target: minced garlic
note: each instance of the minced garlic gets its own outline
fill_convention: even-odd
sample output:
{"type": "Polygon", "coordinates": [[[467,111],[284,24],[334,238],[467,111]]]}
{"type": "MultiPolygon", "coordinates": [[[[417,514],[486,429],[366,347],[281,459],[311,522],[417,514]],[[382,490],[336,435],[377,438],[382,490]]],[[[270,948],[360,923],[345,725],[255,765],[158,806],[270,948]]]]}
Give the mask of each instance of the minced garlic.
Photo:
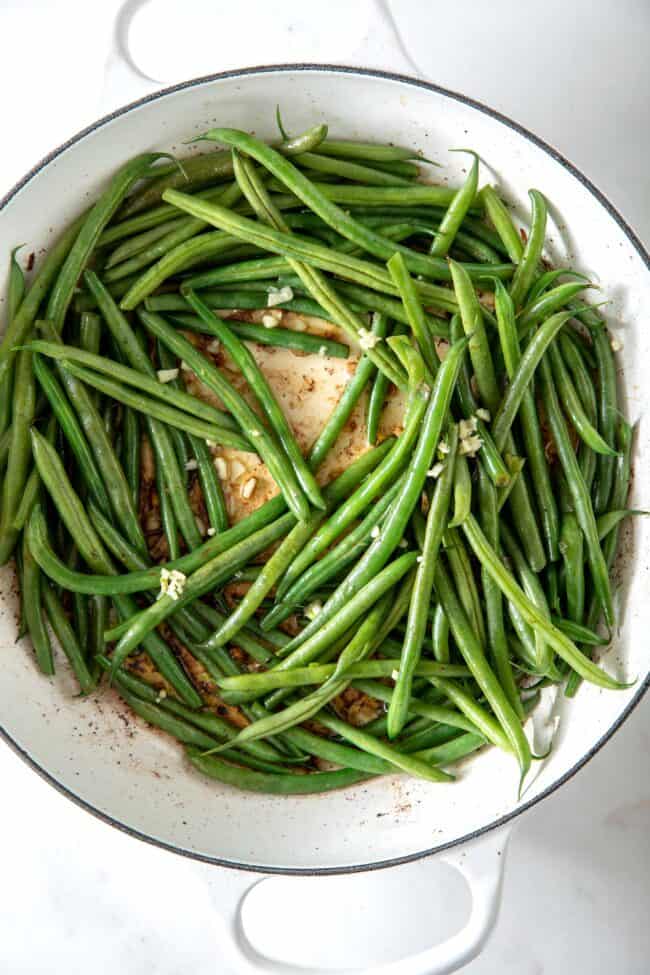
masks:
{"type": "Polygon", "coordinates": [[[252,477],[245,481],[241,488],[240,494],[243,499],[246,500],[250,499],[254,492],[257,484],[256,478],[252,477]]]}
{"type": "Polygon", "coordinates": [[[173,600],[177,600],[184,590],[186,581],[186,575],[178,570],[170,570],[162,568],[160,574],[160,589],[159,598],[165,595],[169,596],[173,600]]]}
{"type": "Polygon", "coordinates": [[[294,292],[290,286],[286,286],[279,289],[273,288],[269,290],[267,301],[267,307],[271,308],[277,305],[285,303],[292,300],[294,297],[294,292]]]}
{"type": "Polygon", "coordinates": [[[179,372],[178,367],[173,369],[163,369],[157,371],[157,376],[158,380],[162,383],[167,383],[172,381],[178,378],[179,372]]]}

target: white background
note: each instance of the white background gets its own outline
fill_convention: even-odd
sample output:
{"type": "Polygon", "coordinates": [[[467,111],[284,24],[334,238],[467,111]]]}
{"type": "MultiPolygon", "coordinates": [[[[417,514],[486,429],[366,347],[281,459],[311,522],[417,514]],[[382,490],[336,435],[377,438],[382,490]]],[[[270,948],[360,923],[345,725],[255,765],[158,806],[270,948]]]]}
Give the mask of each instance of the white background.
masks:
{"type": "MultiPolygon", "coordinates": [[[[498,108],[555,145],[595,181],[645,240],[650,243],[649,117],[650,71],[650,6],[642,0],[586,0],[533,2],[456,0],[446,5],[425,0],[396,0],[391,7],[415,68],[430,79],[498,108]]],[[[209,975],[226,972],[213,928],[208,893],[212,870],[146,846],[103,825],[62,798],[4,748],[0,752],[1,814],[0,823],[0,971],[17,975],[110,975],[209,975]]],[[[645,701],[611,742],[579,775],[520,821],[510,846],[502,912],[494,937],[481,957],[465,969],[466,975],[571,975],[575,972],[639,975],[649,970],[650,786],[647,779],[650,713],[645,701]]],[[[102,95],[102,80],[117,1],[0,2],[3,149],[0,159],[0,196],[46,152],[92,120],[106,107],[140,94],[102,95]]],[[[155,0],[133,25],[133,51],[152,75],[165,81],[251,64],[307,60],[394,67],[398,61],[366,37],[370,0],[309,4],[212,0],[209,29],[201,28],[199,2],[155,0]]],[[[426,864],[405,870],[397,906],[381,874],[373,876],[359,896],[370,926],[366,938],[376,946],[395,931],[395,910],[407,904],[412,927],[422,934],[430,908],[426,900],[426,864]],[[417,888],[425,892],[411,907],[407,897],[417,888]]],[[[286,934],[288,951],[300,944],[300,931],[286,934]]]]}

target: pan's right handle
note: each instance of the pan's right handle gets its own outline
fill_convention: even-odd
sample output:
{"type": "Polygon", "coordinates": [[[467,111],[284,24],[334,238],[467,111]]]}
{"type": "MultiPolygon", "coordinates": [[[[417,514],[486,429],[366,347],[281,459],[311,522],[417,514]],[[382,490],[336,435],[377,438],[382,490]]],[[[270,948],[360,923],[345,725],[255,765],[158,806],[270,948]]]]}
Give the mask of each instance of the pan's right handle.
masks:
{"type": "MultiPolygon", "coordinates": [[[[445,975],[455,972],[480,953],[495,925],[500,903],[505,855],[509,831],[501,829],[464,846],[443,853],[431,859],[432,863],[443,861],[458,870],[466,880],[472,897],[471,913],[464,927],[445,941],[417,954],[390,963],[362,969],[322,969],[282,962],[262,956],[253,946],[256,913],[259,909],[268,920],[269,912],[280,914],[283,909],[281,898],[272,892],[275,878],[256,874],[219,870],[211,879],[211,889],[222,927],[222,944],[228,955],[235,971],[253,975],[333,975],[363,975],[445,975]],[[256,906],[257,894],[268,884],[268,893],[256,906]]],[[[404,889],[404,899],[408,900],[409,890],[404,889]]],[[[399,929],[394,936],[399,939],[399,929]]]]}

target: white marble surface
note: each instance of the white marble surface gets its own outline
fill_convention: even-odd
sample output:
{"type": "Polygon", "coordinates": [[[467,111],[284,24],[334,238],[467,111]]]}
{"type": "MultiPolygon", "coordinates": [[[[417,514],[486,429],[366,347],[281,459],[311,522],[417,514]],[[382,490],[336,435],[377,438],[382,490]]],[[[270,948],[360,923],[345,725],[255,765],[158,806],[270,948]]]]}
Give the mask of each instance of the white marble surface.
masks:
{"type": "MultiPolygon", "coordinates": [[[[214,869],[158,851],[105,826],[56,793],[6,748],[0,750],[1,809],[0,971],[18,975],[87,975],[186,975],[227,974],[213,924],[209,892],[214,869]]],[[[499,108],[553,143],[597,182],[646,241],[650,243],[650,192],[647,173],[650,10],[645,0],[620,0],[614,14],[608,0],[578,0],[571,5],[552,0],[524,5],[505,0],[486,5],[460,0],[446,7],[417,0],[399,0],[392,5],[404,40],[418,69],[429,78],[499,108]]],[[[481,957],[466,967],[467,975],[572,975],[576,972],[640,975],[649,969],[650,856],[647,840],[650,812],[647,753],[650,745],[650,709],[645,702],[599,755],[566,786],[519,821],[509,850],[502,911],[494,936],[481,957]]],[[[0,35],[4,40],[0,70],[5,138],[0,164],[0,194],[46,151],[97,115],[110,25],[118,2],[106,0],[100,5],[65,0],[22,3],[0,2],[0,35]]],[[[173,5],[157,0],[159,15],[153,47],[144,12],[133,41],[152,75],[168,80],[244,64],[310,59],[360,63],[364,50],[373,66],[396,64],[391,52],[364,42],[365,0],[354,1],[347,16],[348,31],[340,31],[340,18],[323,18],[323,4],[296,9],[292,3],[212,3],[213,16],[219,16],[219,35],[200,32],[192,50],[187,17],[172,23],[173,5]],[[265,28],[251,34],[253,22],[265,28]]],[[[426,887],[427,865],[403,869],[397,886],[377,875],[359,887],[359,904],[368,922],[366,938],[376,945],[394,925],[395,898],[426,887]]],[[[403,932],[415,948],[428,919],[417,910],[435,910],[420,897],[403,932]]],[[[301,946],[295,934],[286,940],[288,957],[301,946]]]]}

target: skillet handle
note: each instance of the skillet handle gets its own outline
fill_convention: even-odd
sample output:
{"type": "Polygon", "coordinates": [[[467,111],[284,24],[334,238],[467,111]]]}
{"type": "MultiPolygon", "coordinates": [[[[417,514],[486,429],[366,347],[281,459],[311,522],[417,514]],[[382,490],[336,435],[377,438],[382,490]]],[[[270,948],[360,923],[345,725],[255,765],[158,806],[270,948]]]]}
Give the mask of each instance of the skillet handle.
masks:
{"type": "MultiPolygon", "coordinates": [[[[431,864],[447,863],[464,877],[470,891],[472,900],[471,910],[465,926],[446,940],[418,953],[389,963],[360,968],[347,969],[317,968],[268,958],[259,953],[254,946],[254,930],[261,915],[267,927],[286,915],[287,909],[280,892],[289,884],[305,883],[299,878],[278,878],[249,872],[218,869],[211,873],[210,882],[212,898],[219,915],[224,961],[231,966],[233,972],[249,975],[329,975],[359,975],[371,972],[375,975],[446,975],[457,970],[479,954],[494,928],[499,910],[506,849],[510,831],[506,828],[431,858],[431,864]]],[[[362,924],[363,910],[357,909],[355,924],[362,924]]],[[[372,875],[372,882],[381,884],[381,873],[372,875]]],[[[327,879],[310,878],[310,883],[328,883],[327,879]]],[[[387,920],[394,917],[392,906],[386,913],[387,920]]],[[[395,925],[395,938],[400,939],[399,925],[395,925]]],[[[402,894],[405,900],[409,892],[407,887],[402,894]]]]}
{"type": "Polygon", "coordinates": [[[132,101],[150,94],[162,87],[162,82],[147,75],[141,70],[131,55],[129,44],[129,35],[132,22],[137,11],[148,4],[150,0],[126,0],[119,8],[113,23],[109,51],[105,65],[103,83],[99,106],[99,114],[103,116],[132,101]]]}
{"type": "MultiPolygon", "coordinates": [[[[110,48],[105,68],[103,88],[100,100],[100,114],[105,115],[134,100],[150,94],[169,84],[185,80],[174,72],[173,58],[164,79],[151,77],[143,71],[131,53],[129,39],[131,25],[137,12],[150,4],[153,0],[125,0],[120,7],[114,21],[110,48]]],[[[350,66],[373,67],[422,78],[422,74],[404,43],[391,9],[391,0],[372,0],[368,7],[368,22],[362,38],[354,51],[345,55],[344,62],[350,66]]],[[[340,35],[327,29],[327,8],[322,6],[323,29],[319,34],[322,44],[318,52],[318,61],[327,64],[340,64],[340,35]]],[[[209,27],[219,28],[219,12],[209,0],[196,1],[195,21],[203,26],[203,34],[210,34],[209,27]]],[[[275,51],[274,62],[291,61],[293,52],[301,50],[305,41],[300,32],[304,30],[299,23],[286,40],[286,47],[275,51]]],[[[309,20],[320,15],[315,6],[309,20]]],[[[219,70],[218,59],[214,70],[219,70]]],[[[253,10],[246,19],[254,16],[253,10]]]]}

